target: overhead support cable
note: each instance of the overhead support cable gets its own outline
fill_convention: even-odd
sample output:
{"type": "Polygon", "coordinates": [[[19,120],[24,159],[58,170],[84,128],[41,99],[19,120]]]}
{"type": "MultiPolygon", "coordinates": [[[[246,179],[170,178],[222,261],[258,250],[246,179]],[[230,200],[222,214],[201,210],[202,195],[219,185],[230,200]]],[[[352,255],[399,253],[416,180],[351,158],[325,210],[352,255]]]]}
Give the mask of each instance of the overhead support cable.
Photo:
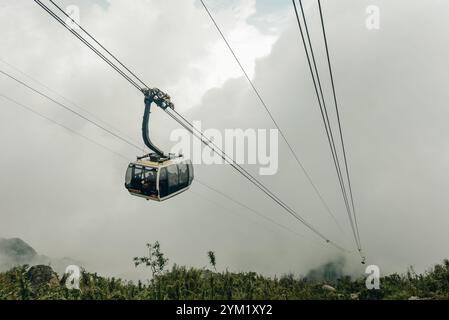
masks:
{"type": "Polygon", "coordinates": [[[324,21],[321,8],[320,0],[318,2],[320,13],[323,36],[326,48],[327,59],[331,80],[340,136],[345,164],[346,176],[348,182],[349,192],[351,199],[351,205],[350,203],[338,156],[338,154],[327,109],[314,52],[308,28],[307,21],[301,0],[298,0],[299,3],[305,30],[305,37],[295,0],[292,0],[294,10],[306,56],[321,114],[337,174],[344,202],[357,248],[363,261],[365,258],[362,253],[360,237],[357,222],[351,184],[349,177],[349,173],[342,131],[340,118],[339,114],[335,88],[329,54],[326,35],[324,25],[324,21]],[[307,36],[308,47],[306,43],[307,36]]]}
{"type": "Polygon", "coordinates": [[[93,125],[102,130],[122,141],[137,149],[141,150],[141,147],[123,138],[119,135],[110,130],[97,122],[92,120],[85,116],[68,106],[58,101],[46,94],[33,87],[2,70],[0,70],[0,73],[6,76],[35,93],[51,101],[55,104],[71,113],[93,125]]]}
{"type": "Polygon", "coordinates": [[[98,45],[106,52],[121,66],[127,71],[136,79],[146,88],[150,88],[147,84],[142,81],[138,76],[125,65],[113,54],[107,49],[98,41],[87,31],[76,21],[69,15],[59,6],[52,0],[48,0],[73,23],[98,45]]]}
{"type": "Polygon", "coordinates": [[[92,118],[100,123],[105,126],[109,127],[120,135],[126,138],[131,141],[132,139],[130,137],[115,126],[99,118],[99,116],[91,112],[73,101],[50,87],[42,82],[34,78],[20,69],[6,61],[0,58],[0,62],[4,63],[6,65],[10,68],[22,75],[44,88],[49,92],[57,96],[63,100],[71,106],[72,106],[88,115],[92,118]]]}
{"type": "Polygon", "coordinates": [[[352,207],[357,234],[359,241],[360,251],[362,251],[359,231],[356,212],[353,194],[351,181],[349,171],[347,158],[345,145],[342,131],[342,127],[338,105],[335,86],[329,50],[325,27],[324,19],[320,0],[318,0],[318,4],[323,35],[325,46],[328,65],[330,76],[335,107],[337,120],[338,124],[340,137],[344,159],[345,166],[347,179],[349,188],[352,207]]]}
{"type": "Polygon", "coordinates": [[[124,71],[119,68],[109,59],[97,49],[89,42],[85,39],[75,30],[68,25],[56,14],[44,4],[39,0],[33,0],[51,16],[65,28],[69,31],[96,54],[104,61],[109,65],[128,81],[132,85],[138,90],[141,91],[141,87],[128,75],[124,71]]]}
{"type": "Polygon", "coordinates": [[[301,37],[310,71],[319,107],[330,149],[332,155],[332,159],[335,167],[340,187],[346,210],[350,222],[350,226],[352,230],[357,248],[359,248],[358,237],[357,239],[355,228],[345,186],[342,175],[337,151],[334,140],[332,129],[330,122],[319,75],[314,54],[313,48],[309,34],[306,17],[305,16],[301,1],[299,1],[300,7],[302,14],[306,34],[308,41],[309,48],[307,47],[306,41],[296,5],[295,0],[292,0],[298,25],[300,31],[301,37]],[[309,54],[309,50],[310,48],[310,56],[309,54]]]}
{"type": "Polygon", "coordinates": [[[124,155],[115,151],[108,147],[75,130],[39,112],[20,102],[5,95],[0,93],[0,97],[16,105],[29,112],[34,114],[39,117],[66,130],[71,133],[81,137],[86,140],[93,144],[106,150],[114,154],[123,159],[127,160],[128,158],[124,155]]]}

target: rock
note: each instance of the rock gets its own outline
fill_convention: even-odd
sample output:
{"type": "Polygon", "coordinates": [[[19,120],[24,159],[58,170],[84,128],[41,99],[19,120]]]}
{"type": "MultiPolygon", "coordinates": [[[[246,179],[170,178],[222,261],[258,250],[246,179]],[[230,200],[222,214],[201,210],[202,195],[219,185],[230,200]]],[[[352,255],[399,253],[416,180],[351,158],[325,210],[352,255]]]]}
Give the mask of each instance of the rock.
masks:
{"type": "Polygon", "coordinates": [[[407,299],[409,300],[422,300],[417,296],[412,296],[407,299]]]}
{"type": "Polygon", "coordinates": [[[327,291],[334,292],[337,290],[335,288],[329,285],[326,285],[326,284],[322,286],[322,290],[323,289],[327,291]]]}
{"type": "Polygon", "coordinates": [[[42,286],[49,285],[58,285],[59,281],[57,275],[50,266],[44,265],[37,265],[30,268],[27,273],[27,276],[31,284],[32,289],[34,290],[42,286]]]}

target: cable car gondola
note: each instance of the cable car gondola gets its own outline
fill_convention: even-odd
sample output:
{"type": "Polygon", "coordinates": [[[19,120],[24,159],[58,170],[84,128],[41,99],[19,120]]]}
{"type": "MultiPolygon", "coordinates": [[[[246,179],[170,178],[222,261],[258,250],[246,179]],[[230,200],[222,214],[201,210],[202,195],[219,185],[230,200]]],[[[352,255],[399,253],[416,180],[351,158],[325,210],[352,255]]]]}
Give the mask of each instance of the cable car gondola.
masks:
{"type": "Polygon", "coordinates": [[[129,164],[125,177],[125,186],[131,195],[142,197],[148,200],[162,201],[168,199],[181,193],[189,188],[193,180],[194,176],[193,166],[190,160],[184,160],[182,155],[166,154],[152,143],[149,134],[149,119],[151,111],[151,105],[153,102],[162,109],[170,108],[174,109],[169,96],[158,89],[142,89],[145,96],[145,108],[142,126],[142,134],[145,145],[153,152],[138,158],[129,164]]]}

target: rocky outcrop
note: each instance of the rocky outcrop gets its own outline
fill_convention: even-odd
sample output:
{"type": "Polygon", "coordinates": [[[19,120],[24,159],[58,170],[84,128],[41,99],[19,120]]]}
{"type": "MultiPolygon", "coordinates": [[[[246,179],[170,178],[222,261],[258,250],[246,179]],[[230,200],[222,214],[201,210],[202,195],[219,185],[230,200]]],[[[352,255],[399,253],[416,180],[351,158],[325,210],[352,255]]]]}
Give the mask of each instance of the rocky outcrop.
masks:
{"type": "Polygon", "coordinates": [[[35,290],[43,286],[51,285],[58,285],[59,283],[58,275],[56,274],[50,266],[42,265],[37,265],[30,268],[27,272],[27,277],[30,282],[32,289],[35,290]]]}

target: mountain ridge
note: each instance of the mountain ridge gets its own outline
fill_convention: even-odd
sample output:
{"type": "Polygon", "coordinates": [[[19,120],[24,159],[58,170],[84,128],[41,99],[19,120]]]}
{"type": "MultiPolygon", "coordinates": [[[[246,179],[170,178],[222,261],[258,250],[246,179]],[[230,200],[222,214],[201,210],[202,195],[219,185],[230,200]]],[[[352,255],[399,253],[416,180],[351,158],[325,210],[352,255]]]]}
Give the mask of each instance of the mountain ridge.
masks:
{"type": "Polygon", "coordinates": [[[83,266],[83,263],[69,257],[57,258],[52,258],[42,254],[40,254],[30,245],[25,241],[17,237],[12,238],[0,238],[0,272],[8,270],[18,266],[27,265],[31,266],[40,265],[49,265],[59,274],[63,274],[67,266],[74,264],[79,266],[83,266]]]}

